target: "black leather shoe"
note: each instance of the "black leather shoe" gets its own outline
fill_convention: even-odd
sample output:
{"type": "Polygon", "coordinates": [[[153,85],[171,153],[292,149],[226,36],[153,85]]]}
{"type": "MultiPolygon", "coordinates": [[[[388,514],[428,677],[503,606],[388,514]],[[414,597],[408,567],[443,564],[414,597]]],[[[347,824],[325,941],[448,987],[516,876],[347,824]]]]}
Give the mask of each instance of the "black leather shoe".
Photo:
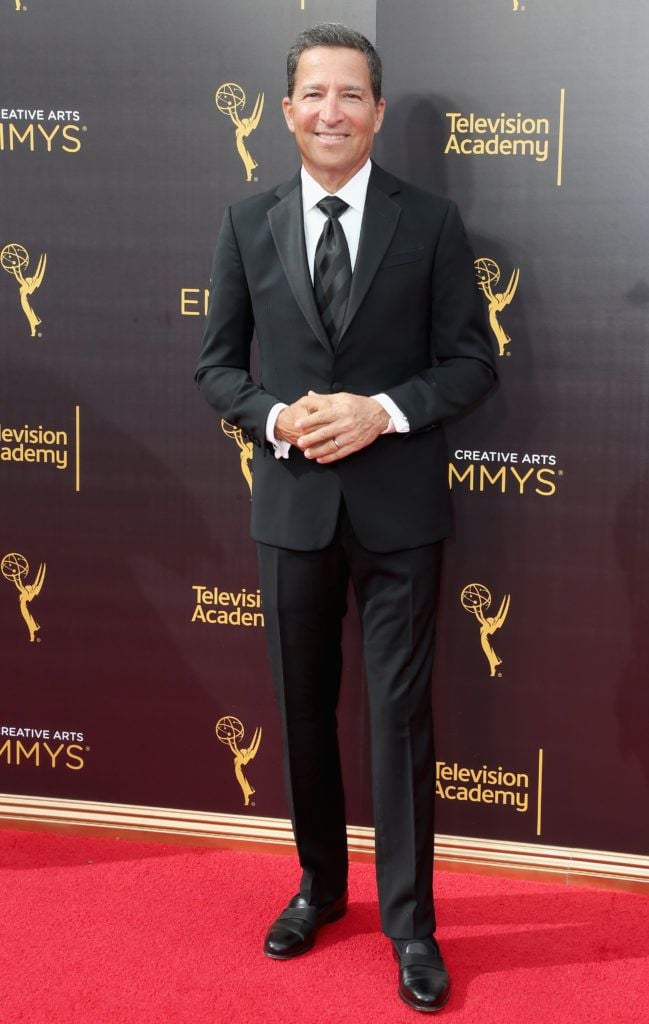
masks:
{"type": "Polygon", "coordinates": [[[274,959],[289,959],[293,956],[298,956],[312,948],[318,931],[321,927],[341,918],[347,909],[347,894],[345,891],[341,897],[321,906],[313,906],[305,900],[303,896],[294,896],[288,906],[269,927],[264,944],[264,953],[274,959]]]}
{"type": "Polygon", "coordinates": [[[271,926],[266,936],[263,951],[266,956],[276,959],[290,959],[308,951],[313,947],[318,930],[324,925],[339,919],[346,913],[349,893],[345,892],[341,897],[322,906],[310,905],[300,894],[293,897],[287,907],[271,926]]]}
{"type": "Polygon", "coordinates": [[[394,954],[399,964],[399,996],[409,1007],[422,1012],[434,1012],[442,1008],[448,1000],[450,992],[450,980],[436,941],[431,939],[393,940],[394,954]]]}

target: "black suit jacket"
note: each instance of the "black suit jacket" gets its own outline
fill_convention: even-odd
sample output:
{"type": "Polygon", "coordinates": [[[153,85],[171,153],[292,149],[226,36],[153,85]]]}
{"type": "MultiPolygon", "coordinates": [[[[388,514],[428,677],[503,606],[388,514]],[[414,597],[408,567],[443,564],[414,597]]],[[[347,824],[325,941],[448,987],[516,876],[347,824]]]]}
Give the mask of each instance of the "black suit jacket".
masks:
{"type": "Polygon", "coordinates": [[[334,351],[318,316],[306,257],[299,175],[269,192],[245,200],[227,209],[216,247],[204,344],[196,376],[202,393],[224,418],[238,425],[255,443],[253,463],[252,537],[264,543],[301,550],[325,548],[334,534],[342,494],[359,541],[371,551],[392,551],[433,543],[448,534],[451,526],[447,452],[440,424],[480,398],[495,381],[495,363],[484,316],[484,300],[477,288],[472,255],[456,205],[394,178],[374,164],[369,182],[358,253],[343,328],[334,351]],[[288,460],[277,460],[264,435],[267,416],[276,401],[292,403],[310,390],[325,394],[345,391],[368,396],[384,391],[408,418],[411,433],[383,435],[370,446],[327,467],[316,464],[293,447],[288,460]],[[257,333],[261,366],[259,383],[250,376],[250,353],[253,330],[257,333]]]}

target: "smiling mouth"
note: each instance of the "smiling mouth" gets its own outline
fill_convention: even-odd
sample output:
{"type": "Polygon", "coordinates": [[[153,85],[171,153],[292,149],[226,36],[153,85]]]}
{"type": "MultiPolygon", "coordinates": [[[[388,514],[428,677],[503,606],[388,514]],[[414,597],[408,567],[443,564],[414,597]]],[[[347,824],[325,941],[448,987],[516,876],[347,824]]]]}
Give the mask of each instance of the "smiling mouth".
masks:
{"type": "Polygon", "coordinates": [[[327,141],[342,141],[350,137],[346,134],[332,133],[316,132],[316,135],[319,139],[327,141]]]}

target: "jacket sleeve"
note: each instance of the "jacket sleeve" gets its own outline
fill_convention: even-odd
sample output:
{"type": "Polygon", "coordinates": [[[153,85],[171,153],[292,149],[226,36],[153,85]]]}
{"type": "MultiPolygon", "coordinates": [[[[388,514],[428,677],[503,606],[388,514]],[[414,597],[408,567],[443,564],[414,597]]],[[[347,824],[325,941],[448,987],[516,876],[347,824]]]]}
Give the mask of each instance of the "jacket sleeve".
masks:
{"type": "Polygon", "coordinates": [[[497,379],[495,359],[487,325],[483,299],[477,286],[472,253],[457,207],[450,202],[440,233],[435,252],[431,282],[431,367],[385,391],[409,420],[411,432],[430,429],[473,404],[489,391],[497,379]]]}
{"type": "Polygon", "coordinates": [[[259,444],[266,444],[265,425],[270,410],[279,400],[254,381],[250,373],[250,356],[254,325],[253,310],[241,254],[232,221],[231,212],[229,208],[225,214],[215,250],[210,285],[210,298],[202,350],[196,372],[195,379],[202,394],[222,417],[240,427],[248,438],[259,444]]]}

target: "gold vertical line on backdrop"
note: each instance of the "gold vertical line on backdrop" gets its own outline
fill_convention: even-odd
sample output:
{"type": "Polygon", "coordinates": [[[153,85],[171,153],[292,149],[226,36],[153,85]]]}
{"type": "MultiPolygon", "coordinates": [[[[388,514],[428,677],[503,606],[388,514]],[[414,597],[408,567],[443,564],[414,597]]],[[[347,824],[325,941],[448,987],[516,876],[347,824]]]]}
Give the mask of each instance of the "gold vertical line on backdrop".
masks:
{"type": "Polygon", "coordinates": [[[80,406],[76,404],[75,409],[75,490],[78,494],[80,490],[80,406]]]}
{"type": "Polygon", "coordinates": [[[563,159],[564,127],[565,103],[565,88],[561,88],[560,93],[559,130],[558,158],[557,177],[557,186],[562,187],[563,159]]]}
{"type": "Polygon", "coordinates": [[[544,753],[541,747],[538,752],[538,785],[537,808],[537,824],[536,835],[540,837],[542,829],[542,801],[543,779],[543,757],[544,753]]]}

